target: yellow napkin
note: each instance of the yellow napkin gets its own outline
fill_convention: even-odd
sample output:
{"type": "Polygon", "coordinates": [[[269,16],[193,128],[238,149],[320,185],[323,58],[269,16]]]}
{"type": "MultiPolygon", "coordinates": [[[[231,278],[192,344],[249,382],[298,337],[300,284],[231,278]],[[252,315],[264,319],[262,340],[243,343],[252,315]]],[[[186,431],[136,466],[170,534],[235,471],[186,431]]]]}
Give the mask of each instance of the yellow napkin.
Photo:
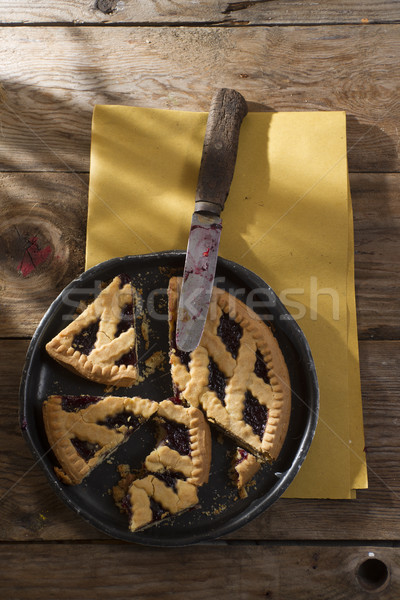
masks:
{"type": "MultiPolygon", "coordinates": [[[[321,393],[320,416],[315,437],[303,467],[285,494],[286,497],[353,498],[356,490],[367,486],[359,370],[354,281],[352,213],[347,171],[345,114],[341,112],[250,113],[242,124],[236,170],[224,212],[220,255],[245,266],[260,276],[274,289],[297,320],[309,341],[316,365],[321,393]]],[[[206,124],[207,114],[118,106],[96,106],[93,115],[86,258],[86,268],[112,257],[166,250],[186,248],[206,124]]]]}

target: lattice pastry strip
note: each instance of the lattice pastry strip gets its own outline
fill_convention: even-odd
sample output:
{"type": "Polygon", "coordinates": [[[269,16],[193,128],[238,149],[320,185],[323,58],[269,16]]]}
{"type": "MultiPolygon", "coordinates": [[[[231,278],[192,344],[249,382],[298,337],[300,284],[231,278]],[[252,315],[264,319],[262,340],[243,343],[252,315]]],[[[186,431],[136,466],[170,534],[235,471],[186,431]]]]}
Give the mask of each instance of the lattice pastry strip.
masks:
{"type": "Polygon", "coordinates": [[[66,367],[83,377],[104,384],[129,387],[136,382],[138,377],[137,356],[137,344],[134,317],[134,310],[136,291],[125,275],[118,275],[82,313],[45,346],[50,356],[66,367]]]}
{"type": "Polygon", "coordinates": [[[174,343],[177,309],[181,280],[177,278],[171,278],[169,288],[169,325],[171,345],[170,359],[172,376],[175,388],[184,400],[195,406],[201,406],[209,420],[220,427],[241,445],[265,460],[277,458],[286,435],[290,415],[291,397],[290,381],[287,368],[279,346],[270,329],[255,313],[235,297],[220,289],[214,288],[204,333],[199,346],[189,355],[178,350],[174,343]]]}
{"type": "Polygon", "coordinates": [[[122,443],[145,421],[157,412],[158,404],[148,399],[110,396],[104,398],[92,396],[69,396],[51,395],[43,404],[43,418],[49,443],[61,467],[55,467],[56,474],[65,483],[74,485],[78,484],[98,465],[122,443]]]}

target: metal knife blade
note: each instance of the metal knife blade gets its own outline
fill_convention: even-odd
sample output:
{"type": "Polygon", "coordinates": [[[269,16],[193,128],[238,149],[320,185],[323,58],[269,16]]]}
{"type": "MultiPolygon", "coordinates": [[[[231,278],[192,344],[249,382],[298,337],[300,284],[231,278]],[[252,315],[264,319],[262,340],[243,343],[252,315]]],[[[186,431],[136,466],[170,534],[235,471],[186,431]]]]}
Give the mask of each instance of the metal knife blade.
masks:
{"type": "Polygon", "coordinates": [[[199,344],[203,331],[209,307],[217,262],[222,223],[221,219],[218,215],[194,213],[192,217],[192,221],[186,256],[182,289],[178,309],[176,336],[176,342],[179,349],[186,352],[190,352],[199,344]]]}
{"type": "Polygon", "coordinates": [[[215,275],[221,231],[222,227],[220,215],[229,192],[235,166],[241,122],[247,113],[247,103],[238,91],[227,89],[220,89],[215,95],[212,101],[207,123],[195,201],[195,211],[193,215],[186,256],[181,293],[179,300],[176,333],[176,344],[179,349],[186,352],[194,350],[200,343],[209,307],[215,275]]]}

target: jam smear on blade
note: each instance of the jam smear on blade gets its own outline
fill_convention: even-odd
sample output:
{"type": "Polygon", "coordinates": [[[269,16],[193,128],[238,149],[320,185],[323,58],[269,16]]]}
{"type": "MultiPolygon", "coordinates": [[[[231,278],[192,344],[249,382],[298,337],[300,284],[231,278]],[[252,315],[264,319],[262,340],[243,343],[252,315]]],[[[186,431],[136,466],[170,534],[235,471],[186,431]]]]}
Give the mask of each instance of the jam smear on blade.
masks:
{"type": "Polygon", "coordinates": [[[94,457],[97,451],[100,450],[100,445],[86,441],[81,440],[78,438],[71,438],[71,442],[80,456],[87,462],[94,457]]]}
{"type": "Polygon", "coordinates": [[[80,410],[84,409],[91,405],[93,405],[97,403],[103,399],[102,397],[87,395],[76,396],[70,395],[62,395],[61,398],[61,408],[66,412],[76,412],[80,410]]]}
{"type": "Polygon", "coordinates": [[[260,351],[260,350],[257,349],[256,354],[256,359],[254,367],[254,372],[256,376],[262,379],[265,383],[270,384],[270,381],[268,375],[268,371],[267,366],[260,351]]]}
{"type": "Polygon", "coordinates": [[[99,327],[100,320],[97,320],[89,325],[89,326],[74,336],[72,343],[72,347],[80,352],[85,355],[89,355],[93,349],[95,344],[99,327]]]}
{"type": "Polygon", "coordinates": [[[229,351],[234,359],[238,358],[237,357],[240,345],[240,340],[243,334],[242,327],[234,319],[230,318],[229,314],[224,312],[221,316],[217,331],[218,336],[221,338],[228,351],[229,351]]]}
{"type": "Polygon", "coordinates": [[[208,367],[209,371],[209,382],[208,382],[210,389],[214,391],[221,402],[225,407],[225,400],[226,380],[225,376],[219,369],[216,363],[210,358],[208,367]]]}
{"type": "Polygon", "coordinates": [[[250,391],[246,391],[245,398],[245,402],[243,416],[245,423],[251,426],[254,434],[259,436],[260,440],[262,439],[265,429],[268,417],[268,409],[260,403],[257,398],[252,395],[250,391]]]}
{"type": "Polygon", "coordinates": [[[166,419],[163,423],[167,436],[165,440],[165,444],[172,449],[177,451],[180,455],[190,455],[190,438],[189,431],[184,425],[167,420],[166,419]]]}

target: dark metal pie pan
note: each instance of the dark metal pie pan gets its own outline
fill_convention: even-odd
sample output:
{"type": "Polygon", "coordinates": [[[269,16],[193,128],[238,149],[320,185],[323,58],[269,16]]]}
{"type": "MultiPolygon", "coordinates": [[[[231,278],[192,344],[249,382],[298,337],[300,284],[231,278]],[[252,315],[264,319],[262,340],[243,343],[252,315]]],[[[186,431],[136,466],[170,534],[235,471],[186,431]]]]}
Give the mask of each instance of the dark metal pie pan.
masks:
{"type": "MultiPolygon", "coordinates": [[[[49,394],[76,394],[105,395],[105,386],[88,381],[64,369],[47,355],[45,346],[69,321],[75,313],[78,301],[93,298],[95,287],[121,273],[128,273],[142,294],[144,310],[150,324],[150,345],[146,356],[144,347],[138,354],[144,358],[160,348],[168,356],[167,290],[169,277],[183,272],[185,252],[172,251],[112,259],[88,270],[69,285],[54,301],[44,316],[33,337],[28,351],[20,388],[20,423],[23,434],[37,462],[43,469],[58,496],[74,511],[105,534],[125,541],[157,546],[180,546],[213,539],[227,534],[241,527],[271,506],[284,492],[297,474],[309,449],[318,422],[319,392],[315,368],[308,343],[300,328],[268,285],[256,275],[238,264],[219,257],[215,283],[249,304],[273,329],[288,366],[292,390],[292,409],[287,437],[278,459],[271,465],[264,465],[255,477],[255,484],[249,487],[247,499],[240,499],[230,479],[229,470],[235,444],[212,428],[212,461],[209,482],[199,489],[200,506],[139,532],[131,533],[128,528],[128,517],[117,510],[109,491],[118,481],[117,465],[125,463],[137,468],[154,446],[154,432],[151,423],[146,424],[78,486],[65,486],[54,474],[55,457],[49,447],[42,420],[42,402],[49,394]]],[[[120,395],[135,395],[161,400],[173,395],[167,359],[163,370],[157,371],[132,388],[120,388],[116,393],[120,395]]]]}

